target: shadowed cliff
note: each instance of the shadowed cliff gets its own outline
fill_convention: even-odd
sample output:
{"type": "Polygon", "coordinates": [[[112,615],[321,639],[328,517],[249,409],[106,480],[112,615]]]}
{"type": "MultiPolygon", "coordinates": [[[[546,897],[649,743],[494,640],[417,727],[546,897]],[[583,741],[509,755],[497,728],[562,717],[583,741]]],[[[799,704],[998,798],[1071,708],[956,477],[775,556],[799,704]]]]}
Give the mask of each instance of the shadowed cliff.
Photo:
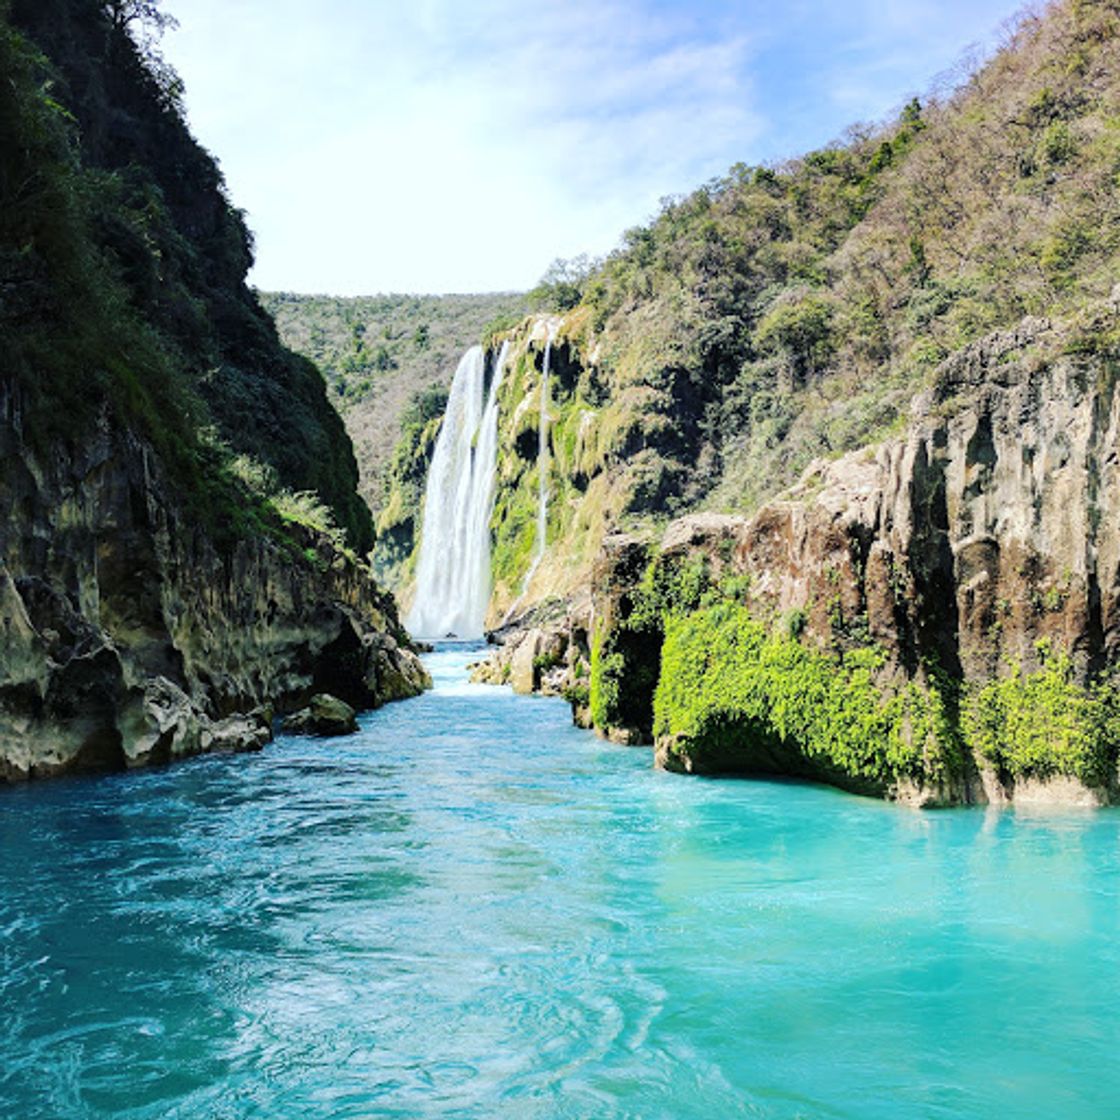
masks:
{"type": "Polygon", "coordinates": [[[155,5],[104,5],[88,0],[0,3],[0,444],[0,778],[18,778],[82,767],[121,767],[214,749],[256,749],[271,736],[271,714],[301,706],[316,691],[330,690],[360,708],[416,693],[427,679],[397,621],[396,608],[357,557],[373,540],[368,510],[357,495],[353,450],[315,367],[281,347],[274,327],[244,283],[252,248],[242,216],[230,205],[216,163],[192,140],[180,114],[178,82],[146,40],[155,5]]]}

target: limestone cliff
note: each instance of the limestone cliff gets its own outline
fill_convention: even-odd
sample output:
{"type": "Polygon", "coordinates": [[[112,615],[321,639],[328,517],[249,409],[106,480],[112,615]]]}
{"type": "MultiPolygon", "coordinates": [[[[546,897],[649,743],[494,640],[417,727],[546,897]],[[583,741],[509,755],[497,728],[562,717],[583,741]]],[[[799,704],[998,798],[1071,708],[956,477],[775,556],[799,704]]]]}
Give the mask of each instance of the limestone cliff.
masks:
{"type": "Polygon", "coordinates": [[[664,531],[608,535],[590,574],[591,606],[531,613],[522,626],[496,636],[506,644],[479,677],[569,696],[577,717],[620,742],[656,742],[659,764],[688,771],[793,773],[919,803],[1048,799],[1096,804],[1116,798],[1120,721],[1115,675],[1120,659],[1120,405],[1115,358],[1098,344],[1120,328],[1120,291],[1068,322],[1031,318],[962,349],[940,366],[932,388],[914,397],[904,432],[860,451],[812,465],[798,484],[748,517],[700,512],[670,523],[664,531]]]}
{"type": "Polygon", "coordinates": [[[367,570],[336,550],[330,539],[307,529],[301,538],[246,537],[221,550],[189,517],[148,443],[104,418],[83,444],[36,453],[25,440],[19,390],[1,388],[0,398],[0,780],[44,776],[75,768],[121,768],[217,749],[256,749],[271,738],[271,712],[299,708],[315,691],[330,691],[362,709],[417,693],[430,682],[398,624],[394,601],[377,589],[367,570]]]}
{"type": "MultiPolygon", "coordinates": [[[[1068,319],[1025,318],[1014,329],[993,332],[943,361],[928,388],[912,397],[903,433],[832,460],[819,460],[798,483],[750,516],[703,512],[670,523],[611,533],[608,520],[597,524],[602,547],[590,564],[577,535],[588,492],[572,486],[573,460],[564,447],[568,402],[562,375],[553,395],[554,487],[567,501],[551,514],[557,537],[543,569],[557,574],[522,601],[525,615],[494,635],[503,645],[475,677],[519,690],[566,695],[579,721],[624,744],[657,741],[657,759],[662,766],[704,772],[796,773],[864,792],[927,804],[1038,799],[1097,804],[1117,798],[1120,699],[1114,678],[1120,664],[1120,370],[1110,341],[1120,329],[1120,289],[1068,319]],[[749,646],[741,658],[722,658],[720,646],[749,646]],[[560,604],[538,596],[542,586],[562,594],[560,604]]],[[[494,528],[500,548],[504,509],[520,508],[527,524],[538,469],[529,434],[540,419],[533,406],[540,377],[541,327],[530,329],[514,359],[510,388],[518,400],[503,422],[505,456],[494,528]]],[[[606,459],[591,467],[625,501],[624,475],[606,459]]],[[[603,413],[581,408],[583,433],[594,433],[603,413]]],[[[588,376],[586,366],[567,374],[569,387],[588,376]]]]}
{"type": "MultiPolygon", "coordinates": [[[[570,316],[532,315],[506,334],[511,344],[499,395],[497,475],[491,528],[493,592],[487,621],[494,627],[549,598],[576,595],[589,579],[604,535],[619,524],[630,526],[687,508],[694,448],[687,446],[676,423],[686,411],[687,386],[675,384],[659,394],[625,379],[619,382],[587,327],[587,319],[578,312],[570,316]],[[542,475],[547,496],[546,553],[538,563],[538,518],[542,475]],[[542,396],[546,352],[550,377],[542,396]],[[545,454],[541,454],[540,426],[545,425],[545,454]]],[[[426,471],[440,426],[437,421],[409,429],[397,451],[389,498],[392,508],[414,504],[421,490],[414,481],[426,471]]],[[[400,593],[408,600],[410,564],[404,564],[400,593]]]]}
{"type": "MultiPolygon", "coordinates": [[[[1047,798],[1096,804],[1116,797],[1120,708],[1113,676],[1120,660],[1120,404],[1115,361],[1080,348],[1078,328],[1028,318],[1016,331],[993,334],[945,362],[933,390],[915,399],[906,433],[864,451],[814,465],[797,486],[750,517],[695,515],[670,524],[658,543],[627,537],[608,540],[597,574],[590,711],[606,732],[656,742],[659,764],[680,770],[795,773],[920,803],[1047,798]]],[[[1094,331],[1120,323],[1119,299],[1091,311],[1094,331]]]]}
{"type": "Polygon", "coordinates": [[[395,607],[354,554],[371,543],[371,517],[357,495],[353,450],[315,367],[284,349],[246,282],[252,238],[227,196],[215,161],[194,142],[181,116],[178,81],[153,51],[150,32],[159,31],[159,5],[105,5],[86,0],[0,0],[0,375],[0,781],[78,768],[134,765],[212,749],[257,748],[271,736],[271,715],[326,690],[361,708],[419,692],[427,678],[397,622],[395,607]]]}

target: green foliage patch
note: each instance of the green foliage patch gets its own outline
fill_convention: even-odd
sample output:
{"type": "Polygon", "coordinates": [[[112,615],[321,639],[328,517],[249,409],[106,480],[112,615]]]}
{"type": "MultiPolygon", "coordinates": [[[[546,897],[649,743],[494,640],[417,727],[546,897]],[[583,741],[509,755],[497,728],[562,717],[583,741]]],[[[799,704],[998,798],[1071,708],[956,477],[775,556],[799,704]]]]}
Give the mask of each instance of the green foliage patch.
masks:
{"type": "MultiPolygon", "coordinates": [[[[1093,788],[1114,786],[1120,742],[1120,690],[1112,679],[1084,685],[1076,680],[1070,659],[1040,643],[1040,668],[1030,673],[1015,665],[1005,677],[963,690],[936,671],[902,684],[884,678],[885,652],[871,644],[835,653],[816,649],[802,639],[803,619],[787,615],[772,630],[755,619],[745,607],[722,601],[688,614],[667,615],[654,706],[654,734],[680,759],[731,770],[755,757],[802,760],[824,777],[839,775],[885,790],[904,778],[926,784],[960,776],[970,755],[988,760],[1007,779],[1072,777],[1093,788]]],[[[604,677],[617,691],[620,682],[604,677]]]]}
{"type": "Polygon", "coordinates": [[[961,716],[967,742],[1005,774],[1017,779],[1030,777],[1043,779],[1057,775],[1073,776],[1093,787],[1114,783],[1120,742],[1120,692],[1113,681],[1099,681],[1086,688],[1075,680],[1069,656],[1053,653],[1045,641],[1039,647],[1041,667],[1033,673],[1026,673],[1016,664],[1009,675],[968,691],[961,716]]]}
{"type": "Polygon", "coordinates": [[[280,292],[260,294],[262,304],[275,318],[283,343],[314,361],[323,371],[333,400],[344,413],[359,409],[390,381],[406,386],[405,399],[439,384],[446,388],[462,353],[500,323],[502,331],[514,327],[525,314],[525,296],[506,293],[430,295],[389,294],[353,297],[341,297],[280,292]]]}
{"type": "Polygon", "coordinates": [[[653,726],[652,702],[659,675],[661,650],[667,620],[694,611],[711,596],[719,597],[720,591],[712,585],[708,563],[702,555],[685,560],[657,556],[646,566],[640,582],[628,592],[611,627],[599,623],[592,637],[591,656],[590,707],[593,720],[600,727],[635,727],[648,732],[653,726]]]}
{"type": "Polygon", "coordinates": [[[753,618],[745,607],[724,603],[667,620],[660,675],[654,702],[654,735],[667,738],[678,755],[688,753],[702,761],[706,750],[726,748],[729,731],[747,755],[752,743],[785,750],[821,767],[885,789],[903,778],[934,782],[959,769],[960,755],[948,704],[940,690],[910,682],[898,689],[885,688],[879,679],[886,659],[882,650],[868,646],[833,655],[804,645],[787,626],[774,633],[753,618]]]}
{"type": "Polygon", "coordinates": [[[1120,240],[1120,89],[1112,0],[1082,0],[1050,5],[1043,17],[1025,15],[999,51],[966,82],[907,104],[894,120],[852,128],[839,142],[776,166],[738,166],[684,196],[667,198],[653,221],[625,232],[618,248],[588,272],[559,263],[541,287],[542,307],[564,308],[580,293],[571,320],[579,319],[582,353],[595,355],[597,394],[583,394],[599,410],[596,444],[578,466],[582,477],[604,472],[631,494],[622,512],[665,517],[699,506],[747,512],[794,483],[811,461],[852,450],[888,436],[905,423],[913,394],[930,386],[943,359],[992,331],[1016,326],[1027,314],[1065,320],[1087,304],[1105,299],[1114,285],[1120,240]],[[645,456],[641,471],[627,469],[639,454],[645,456]]]}
{"type": "Polygon", "coordinates": [[[73,0],[13,0],[0,6],[0,236],[0,376],[20,382],[25,438],[37,448],[88,438],[107,413],[116,430],[129,429],[150,443],[189,515],[222,541],[259,530],[260,509],[232,470],[231,457],[244,454],[270,466],[281,488],[315,491],[359,550],[372,543],[372,523],[356,492],[357,466],[340,420],[329,406],[318,370],[280,346],[271,323],[243,282],[252,260],[252,243],[242,215],[229,204],[216,162],[192,139],[179,111],[180,84],[149,38],[168,22],[156,2],[96,4],[73,0]]]}

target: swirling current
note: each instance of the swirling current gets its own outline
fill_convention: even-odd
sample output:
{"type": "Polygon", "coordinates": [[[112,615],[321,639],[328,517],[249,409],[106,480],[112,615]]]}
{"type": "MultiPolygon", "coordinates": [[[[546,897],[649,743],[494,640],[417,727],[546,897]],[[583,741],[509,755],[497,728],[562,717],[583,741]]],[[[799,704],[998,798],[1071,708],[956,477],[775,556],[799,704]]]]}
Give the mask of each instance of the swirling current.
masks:
{"type": "Polygon", "coordinates": [[[1038,816],[978,809],[922,813],[799,783],[686,779],[652,770],[648,751],[614,747],[570,726],[566,705],[465,683],[471,649],[448,647],[429,657],[437,690],[363,717],[359,735],[334,741],[282,737],[257,756],[203,758],[160,770],[59,780],[0,791],[0,1116],[30,1120],[354,1120],[377,1117],[546,1118],[1093,1118],[1120,1114],[1120,819],[1116,811],[1038,816]]]}

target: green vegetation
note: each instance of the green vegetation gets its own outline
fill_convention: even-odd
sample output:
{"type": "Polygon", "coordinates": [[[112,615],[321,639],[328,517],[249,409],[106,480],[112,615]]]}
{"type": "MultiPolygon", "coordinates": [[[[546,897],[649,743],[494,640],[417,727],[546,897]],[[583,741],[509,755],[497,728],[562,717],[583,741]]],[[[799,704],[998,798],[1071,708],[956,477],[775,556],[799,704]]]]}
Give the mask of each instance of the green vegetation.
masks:
{"type": "Polygon", "coordinates": [[[341,422],[327,400],[321,376],[307,361],[283,349],[269,320],[244,284],[253,249],[242,215],[229,205],[216,163],[192,139],[178,110],[181,86],[148,41],[167,20],[155,2],[98,5],[78,0],[11,0],[0,5],[0,143],[5,154],[0,179],[0,353],[4,377],[21,385],[25,437],[45,447],[55,440],[88,438],[106,407],[113,419],[148,439],[193,516],[223,538],[258,530],[261,516],[229,463],[238,454],[270,467],[280,489],[315,491],[359,551],[372,543],[372,522],[356,491],[356,464],[341,422]],[[148,45],[142,54],[131,36],[134,32],[148,45]]]}
{"type": "Polygon", "coordinates": [[[405,398],[439,383],[446,387],[464,350],[479,341],[495,319],[515,325],[525,312],[525,296],[507,293],[472,295],[381,295],[365,297],[340,297],[261,292],[261,303],[274,318],[284,344],[311,359],[323,371],[333,400],[344,414],[361,406],[387,381],[400,382],[406,387],[405,398]]]}
{"type": "Polygon", "coordinates": [[[1044,779],[1058,774],[1075,777],[1093,787],[1114,783],[1120,742],[1120,694],[1114,681],[1100,681],[1087,688],[1076,682],[1068,656],[1053,653],[1047,642],[1039,644],[1040,668],[1033,673],[1024,673],[1019,665],[1013,666],[1009,675],[969,691],[961,718],[968,742],[1004,774],[1016,779],[1031,777],[1044,779]]]}
{"type": "MultiPolygon", "coordinates": [[[[915,393],[934,385],[942,359],[992,331],[1014,327],[1028,314],[1071,322],[1114,286],[1120,238],[1120,63],[1116,48],[1120,11],[1115,0],[1064,0],[1041,17],[1028,14],[986,66],[911,102],[891,121],[852,129],[841,142],[778,166],[737,166],[686,196],[668,200],[654,221],[626,232],[618,249],[601,262],[557,262],[530,297],[537,309],[567,312],[559,342],[578,369],[557,392],[556,464],[574,486],[576,503],[559,535],[580,524],[627,527],[700,507],[749,512],[796,481],[811,461],[868,445],[899,429],[915,393]]],[[[1071,326],[1082,350],[1105,345],[1113,324],[1071,326]]]]}
{"type": "Polygon", "coordinates": [[[407,406],[401,419],[401,434],[395,447],[385,483],[386,499],[377,519],[377,539],[373,553],[374,568],[380,578],[396,587],[410,574],[419,533],[418,515],[421,509],[427,473],[446,406],[448,391],[446,386],[436,385],[420,391],[407,406]]]}
{"type": "Polygon", "coordinates": [[[885,790],[903,778],[932,783],[960,770],[960,752],[948,704],[938,689],[909,682],[895,690],[882,682],[885,652],[869,645],[835,654],[815,650],[782,628],[772,632],[752,617],[746,608],[725,603],[668,619],[654,706],[654,734],[667,739],[678,758],[688,757],[700,769],[765,769],[779,758],[795,771],[841,776],[885,790]]]}
{"type": "Polygon", "coordinates": [[[73,114],[57,99],[56,80],[50,62],[10,25],[7,9],[0,6],[0,68],[7,78],[0,86],[0,144],[6,156],[0,169],[0,272],[6,295],[0,307],[0,343],[5,373],[18,379],[37,423],[30,426],[29,437],[45,445],[53,438],[77,436],[90,422],[87,393],[103,394],[167,453],[169,461],[184,476],[201,453],[195,433],[199,403],[177,375],[174,355],[130,304],[128,289],[94,240],[98,175],[85,172],[75,151],[73,114]],[[170,405],[164,417],[158,404],[165,400],[170,405]]]}
{"type": "Polygon", "coordinates": [[[574,707],[581,708],[587,708],[590,702],[589,685],[584,681],[578,681],[565,687],[562,695],[564,700],[574,707]]]}
{"type": "Polygon", "coordinates": [[[598,623],[592,637],[589,701],[593,721],[599,727],[630,727],[652,735],[654,716],[652,704],[661,671],[660,656],[667,620],[699,609],[702,603],[719,598],[722,592],[712,585],[708,563],[701,557],[684,563],[657,556],[647,564],[641,579],[625,597],[616,616],[598,623]]]}
{"type": "Polygon", "coordinates": [[[317,363],[325,373],[330,399],[339,410],[357,451],[360,474],[359,490],[376,520],[376,539],[372,556],[378,578],[397,588],[409,579],[414,558],[426,474],[452,378],[464,352],[483,338],[514,327],[523,317],[526,297],[510,294],[424,296],[388,295],[349,298],[261,292],[261,302],[275,318],[283,343],[317,363]]]}
{"type": "Polygon", "coordinates": [[[569,260],[558,258],[553,261],[538,284],[528,295],[529,307],[534,311],[566,312],[581,303],[591,276],[600,263],[584,254],[569,260]]]}
{"type": "Polygon", "coordinates": [[[1040,644],[1040,668],[1027,674],[1017,665],[1004,677],[965,690],[962,702],[956,686],[937,671],[901,684],[886,671],[886,651],[869,644],[841,651],[824,651],[807,644],[785,618],[771,630],[740,606],[723,601],[692,612],[667,615],[654,706],[654,731],[681,765],[716,770],[780,768],[884,790],[906,778],[926,785],[962,776],[964,759],[972,754],[990,761],[1002,776],[1014,780],[1070,776],[1094,788],[1114,785],[1120,742],[1120,692],[1113,681],[1077,684],[1070,660],[1040,644]]]}
{"type": "Polygon", "coordinates": [[[592,636],[588,698],[592,720],[597,727],[607,730],[614,728],[635,730],[647,738],[652,732],[652,697],[658,681],[660,642],[661,634],[653,626],[624,624],[611,627],[599,625],[592,636]]]}
{"type": "Polygon", "coordinates": [[[744,605],[750,581],[730,570],[715,576],[712,558],[699,554],[692,557],[655,556],[629,585],[614,613],[599,621],[592,641],[589,703],[596,726],[634,728],[656,737],[668,751],[669,763],[702,771],[771,770],[798,773],[869,791],[884,792],[904,781],[932,787],[962,781],[971,757],[987,759],[1005,780],[1070,776],[1092,787],[1112,787],[1120,754],[1120,688],[1113,679],[1080,684],[1069,657],[1053,652],[1048,642],[1038,643],[1038,668],[1028,673],[1015,664],[999,679],[966,688],[932,665],[908,678],[864,632],[834,632],[826,649],[806,634],[807,613],[796,609],[766,622],[744,605]]]}
{"type": "MultiPolygon", "coordinates": [[[[903,429],[916,393],[937,388],[944,359],[995,330],[1016,328],[1027,314],[1051,317],[1057,347],[1111,358],[1118,356],[1114,316],[1086,314],[1112,292],[1120,240],[1120,63],[1116,50],[1117,0],[1065,0],[1040,19],[1028,14],[986,66],[907,104],[890,122],[851,129],[841,142],[775,167],[737,166],[685,197],[668,200],[652,223],[629,230],[605,261],[556,261],[527,299],[532,309],[563,316],[553,347],[550,395],[549,554],[535,577],[535,594],[563,593],[585,580],[604,535],[612,530],[654,532],[670,518],[699,508],[749,513],[797,482],[811,462],[870,445],[903,429]]],[[[492,555],[496,610],[516,602],[533,557],[537,495],[538,379],[545,349],[540,324],[516,323],[514,311],[484,324],[488,347],[510,336],[512,361],[500,398],[499,466],[492,555]]],[[[396,519],[415,517],[414,498],[395,482],[384,498],[396,519]]],[[[414,463],[415,445],[401,459],[414,463]]]]}
{"type": "Polygon", "coordinates": [[[621,679],[625,666],[623,656],[608,647],[604,649],[606,635],[601,627],[594,633],[592,640],[590,664],[589,701],[591,717],[595,726],[603,730],[627,724],[620,701],[623,694],[621,679]]]}
{"type": "Polygon", "coordinates": [[[490,351],[499,347],[502,337],[512,333],[524,318],[523,314],[511,311],[497,314],[484,325],[479,340],[485,350],[490,351]]]}
{"type": "MultiPolygon", "coordinates": [[[[269,504],[283,522],[312,529],[319,535],[327,538],[339,552],[347,553],[345,534],[336,526],[331,509],[319,501],[315,493],[308,491],[295,492],[280,490],[272,494],[269,504]]],[[[350,559],[356,559],[351,552],[350,559]]]]}
{"type": "MultiPolygon", "coordinates": [[[[495,587],[511,602],[518,597],[524,577],[531,565],[536,543],[539,494],[538,451],[539,402],[540,350],[530,349],[524,336],[514,332],[515,346],[499,392],[499,436],[500,444],[494,514],[492,518],[493,538],[491,566],[495,587]]],[[[558,479],[553,471],[552,505],[564,501],[557,491],[558,479]]]]}

